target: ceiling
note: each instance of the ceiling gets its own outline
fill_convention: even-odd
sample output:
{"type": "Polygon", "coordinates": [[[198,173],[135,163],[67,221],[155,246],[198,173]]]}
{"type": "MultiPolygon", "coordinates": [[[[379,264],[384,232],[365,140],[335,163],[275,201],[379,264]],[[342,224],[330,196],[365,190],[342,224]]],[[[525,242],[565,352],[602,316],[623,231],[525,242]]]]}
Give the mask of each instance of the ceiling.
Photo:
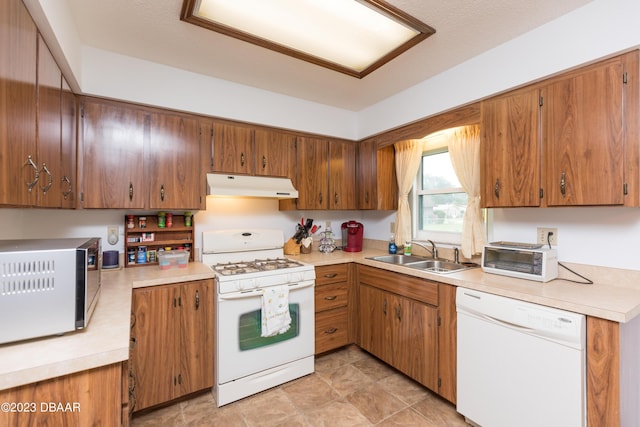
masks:
{"type": "Polygon", "coordinates": [[[434,28],[436,33],[362,79],[358,79],[180,21],[182,0],[67,0],[82,44],[289,96],[354,111],[359,111],[382,100],[586,4],[592,0],[386,0],[392,4],[434,28]]]}

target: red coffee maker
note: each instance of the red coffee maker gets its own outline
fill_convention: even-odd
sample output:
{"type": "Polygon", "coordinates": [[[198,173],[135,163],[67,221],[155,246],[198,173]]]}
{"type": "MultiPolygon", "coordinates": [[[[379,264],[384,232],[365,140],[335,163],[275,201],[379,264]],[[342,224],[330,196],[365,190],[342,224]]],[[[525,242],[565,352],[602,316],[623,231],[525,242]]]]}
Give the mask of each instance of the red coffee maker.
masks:
{"type": "Polygon", "coordinates": [[[342,241],[343,251],[348,252],[358,252],[362,251],[363,243],[363,239],[364,227],[361,223],[351,220],[350,221],[342,223],[341,227],[342,235],[342,241]]]}

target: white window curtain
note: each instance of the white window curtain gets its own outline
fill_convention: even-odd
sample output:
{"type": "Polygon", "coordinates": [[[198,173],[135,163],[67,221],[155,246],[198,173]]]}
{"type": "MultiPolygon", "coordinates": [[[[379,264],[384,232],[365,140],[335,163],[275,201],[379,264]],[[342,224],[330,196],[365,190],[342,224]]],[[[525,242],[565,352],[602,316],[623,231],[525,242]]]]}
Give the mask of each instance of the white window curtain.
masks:
{"type": "Polygon", "coordinates": [[[456,130],[451,137],[448,147],[453,168],[460,182],[468,197],[468,204],[463,220],[461,252],[465,258],[470,258],[474,255],[481,253],[482,248],[486,241],[485,229],[483,223],[480,202],[480,126],[467,126],[456,130]]]}
{"type": "Polygon", "coordinates": [[[396,221],[395,240],[398,245],[403,245],[412,239],[411,221],[411,212],[409,202],[409,195],[418,170],[421,162],[423,147],[421,140],[406,140],[394,144],[395,154],[395,165],[399,192],[398,209],[396,217],[396,221]]]}

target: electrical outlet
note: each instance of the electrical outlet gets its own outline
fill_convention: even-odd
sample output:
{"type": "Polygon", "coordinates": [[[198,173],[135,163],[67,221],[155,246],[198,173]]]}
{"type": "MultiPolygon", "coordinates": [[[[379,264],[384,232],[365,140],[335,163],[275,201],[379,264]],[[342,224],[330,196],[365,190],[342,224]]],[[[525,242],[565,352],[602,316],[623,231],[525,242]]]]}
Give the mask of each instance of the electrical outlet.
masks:
{"type": "Polygon", "coordinates": [[[558,233],[557,228],[551,228],[537,227],[537,243],[540,244],[545,244],[545,245],[549,243],[553,246],[557,246],[558,238],[558,233]],[[550,237],[548,241],[548,233],[554,233],[550,237]]]}
{"type": "Polygon", "coordinates": [[[109,244],[114,245],[118,243],[119,237],[119,227],[116,225],[111,225],[113,226],[108,226],[107,231],[107,240],[109,244]]]}
{"type": "Polygon", "coordinates": [[[391,222],[390,225],[390,233],[395,233],[396,229],[396,224],[395,222],[391,222]]]}

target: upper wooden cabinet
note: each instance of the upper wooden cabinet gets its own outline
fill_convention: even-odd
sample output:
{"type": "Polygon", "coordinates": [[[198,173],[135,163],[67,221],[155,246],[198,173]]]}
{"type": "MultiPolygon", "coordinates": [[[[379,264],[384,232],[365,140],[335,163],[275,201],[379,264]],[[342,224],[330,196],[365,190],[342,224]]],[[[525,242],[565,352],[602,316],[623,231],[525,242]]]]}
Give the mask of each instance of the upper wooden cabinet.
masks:
{"type": "Polygon", "coordinates": [[[539,88],[533,87],[509,93],[483,102],[481,108],[481,165],[482,199],[484,207],[539,206],[541,185],[540,170],[539,105],[539,88]]]}
{"type": "Polygon", "coordinates": [[[145,112],[125,104],[89,98],[85,98],[82,103],[81,111],[80,166],[82,178],[81,183],[81,206],[85,208],[104,208],[143,209],[145,205],[148,184],[146,180],[144,155],[145,129],[148,125],[148,117],[145,112]]]}
{"type": "Polygon", "coordinates": [[[255,162],[254,157],[253,128],[246,126],[235,125],[208,121],[205,120],[201,125],[201,131],[203,138],[203,144],[208,152],[209,165],[207,169],[209,172],[213,172],[235,174],[253,174],[255,162]]]}
{"type": "Polygon", "coordinates": [[[20,0],[8,0],[0,2],[0,76],[0,204],[12,206],[30,206],[35,204],[38,191],[36,178],[39,174],[39,166],[37,162],[36,141],[36,106],[37,40],[38,36],[37,29],[27,10],[20,0]]]}
{"type": "Polygon", "coordinates": [[[62,207],[63,193],[62,150],[61,128],[62,120],[62,74],[49,50],[39,34],[38,39],[38,57],[37,114],[37,162],[39,170],[39,181],[36,188],[38,193],[37,200],[37,205],[43,207],[62,207]]]}
{"type": "Polygon", "coordinates": [[[299,137],[297,145],[297,165],[298,169],[297,184],[299,194],[297,209],[336,209],[340,210],[356,209],[357,203],[355,196],[355,164],[356,148],[354,143],[327,139],[304,137],[299,137]]]}
{"type": "Polygon", "coordinates": [[[487,100],[482,103],[481,123],[482,135],[482,206],[489,207],[616,205],[635,206],[640,205],[638,127],[639,96],[638,81],[638,51],[634,51],[550,79],[546,81],[487,100]]]}
{"type": "Polygon", "coordinates": [[[397,209],[398,195],[397,179],[395,169],[395,155],[393,146],[388,146],[378,150],[375,141],[367,141],[358,144],[357,163],[357,209],[393,210],[397,209]]]}
{"type": "Polygon", "coordinates": [[[199,155],[200,151],[199,128],[198,119],[184,115],[165,113],[156,113],[151,115],[149,143],[149,209],[199,209],[204,203],[204,193],[205,177],[201,172],[199,155]]]}
{"type": "Polygon", "coordinates": [[[544,198],[547,206],[606,205],[621,205],[625,203],[624,190],[625,179],[624,160],[625,129],[624,112],[627,93],[625,81],[630,78],[637,79],[637,67],[631,77],[626,71],[624,57],[617,57],[571,73],[565,77],[557,79],[542,87],[542,115],[544,198]]]}
{"type": "Polygon", "coordinates": [[[201,209],[204,205],[204,177],[200,169],[200,144],[198,120],[187,115],[151,111],[128,104],[86,97],[82,102],[80,150],[82,183],[81,206],[85,208],[156,209],[201,209]]]}

